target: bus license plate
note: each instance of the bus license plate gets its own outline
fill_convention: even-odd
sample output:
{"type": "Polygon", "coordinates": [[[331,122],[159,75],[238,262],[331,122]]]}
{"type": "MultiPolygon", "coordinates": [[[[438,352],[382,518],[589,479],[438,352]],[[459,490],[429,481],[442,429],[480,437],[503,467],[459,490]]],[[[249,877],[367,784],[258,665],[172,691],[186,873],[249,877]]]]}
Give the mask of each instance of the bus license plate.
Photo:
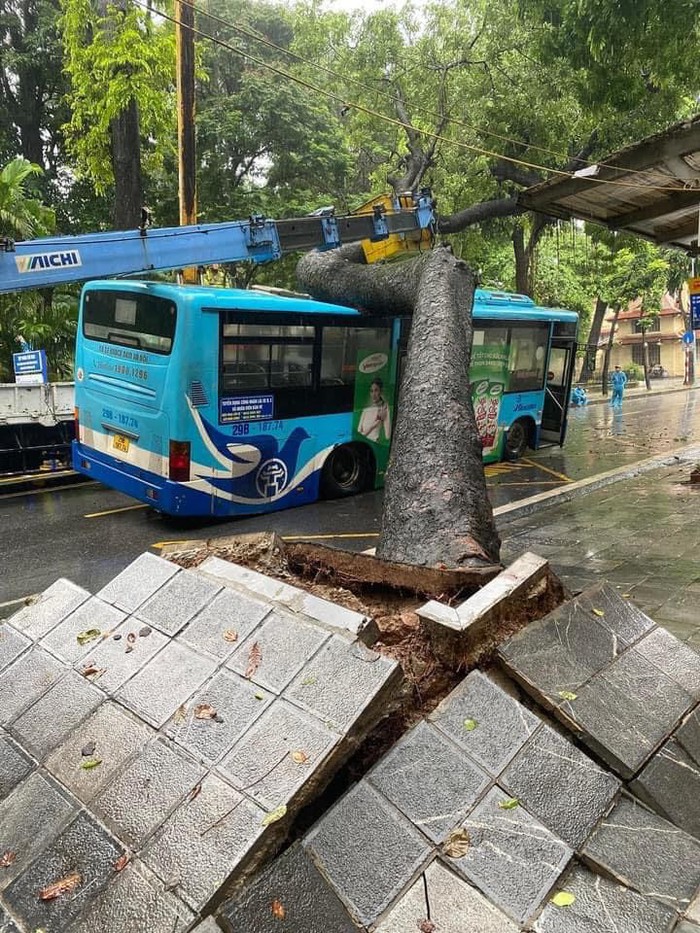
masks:
{"type": "Polygon", "coordinates": [[[130,439],[124,435],[118,434],[113,435],[113,448],[118,451],[122,453],[128,453],[129,449],[130,439]]]}

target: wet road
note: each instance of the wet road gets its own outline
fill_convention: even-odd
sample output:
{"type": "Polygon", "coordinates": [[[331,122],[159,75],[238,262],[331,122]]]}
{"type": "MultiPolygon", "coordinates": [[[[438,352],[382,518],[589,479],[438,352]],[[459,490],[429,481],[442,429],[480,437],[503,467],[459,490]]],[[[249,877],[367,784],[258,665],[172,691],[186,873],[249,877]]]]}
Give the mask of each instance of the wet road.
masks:
{"type": "MultiPolygon", "coordinates": [[[[314,537],[324,543],[360,550],[374,545],[379,526],[381,492],[368,493],[351,499],[324,502],[272,514],[222,522],[193,524],[183,527],[124,496],[95,484],[0,497],[0,604],[43,590],[59,576],[65,576],[94,592],[143,551],[165,541],[273,530],[284,537],[314,537]]],[[[495,507],[692,443],[700,438],[700,395],[695,391],[627,398],[621,412],[613,412],[606,403],[572,410],[566,447],[545,448],[532,453],[517,464],[496,464],[486,468],[488,488],[495,507]]]]}

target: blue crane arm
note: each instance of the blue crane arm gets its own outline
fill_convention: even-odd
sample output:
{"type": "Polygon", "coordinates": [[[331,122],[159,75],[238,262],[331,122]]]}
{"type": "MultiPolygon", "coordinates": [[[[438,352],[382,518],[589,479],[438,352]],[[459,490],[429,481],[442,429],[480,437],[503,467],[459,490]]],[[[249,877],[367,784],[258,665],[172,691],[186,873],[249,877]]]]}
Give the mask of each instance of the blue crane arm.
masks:
{"type": "Polygon", "coordinates": [[[301,250],[333,248],[365,239],[380,240],[397,233],[408,233],[430,228],[435,224],[434,203],[428,191],[415,196],[413,207],[389,213],[377,208],[373,213],[338,217],[330,210],[303,217],[276,221],[255,217],[236,222],[163,228],[146,227],[131,231],[99,233],[24,241],[0,240],[0,293],[47,287],[95,278],[105,278],[218,263],[244,261],[263,263],[279,259],[283,254],[301,250]]]}

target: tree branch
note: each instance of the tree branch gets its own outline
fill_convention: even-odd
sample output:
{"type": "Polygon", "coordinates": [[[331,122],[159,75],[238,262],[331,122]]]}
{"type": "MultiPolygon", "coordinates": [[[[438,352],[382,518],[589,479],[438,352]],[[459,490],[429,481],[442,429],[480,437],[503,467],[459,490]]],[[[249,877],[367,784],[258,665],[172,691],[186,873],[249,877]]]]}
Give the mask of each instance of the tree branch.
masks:
{"type": "Polygon", "coordinates": [[[511,181],[525,188],[531,187],[539,183],[544,179],[537,173],[505,160],[498,160],[491,166],[490,170],[493,177],[500,183],[507,181],[511,181]]]}
{"type": "Polygon", "coordinates": [[[450,234],[460,232],[468,227],[494,218],[511,216],[524,213],[524,209],[518,205],[517,196],[490,200],[471,206],[446,217],[439,217],[438,222],[438,231],[443,234],[450,234]]]}

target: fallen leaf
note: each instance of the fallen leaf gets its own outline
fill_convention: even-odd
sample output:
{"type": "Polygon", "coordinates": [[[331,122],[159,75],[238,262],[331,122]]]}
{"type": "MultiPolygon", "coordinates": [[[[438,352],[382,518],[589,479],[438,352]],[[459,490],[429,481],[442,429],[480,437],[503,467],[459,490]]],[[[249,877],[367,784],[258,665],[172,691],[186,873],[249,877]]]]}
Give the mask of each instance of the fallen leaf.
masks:
{"type": "Polygon", "coordinates": [[[196,719],[204,720],[215,719],[218,715],[217,711],[212,705],[205,703],[197,705],[194,710],[194,715],[196,719]]]}
{"type": "Polygon", "coordinates": [[[78,633],[76,637],[79,645],[84,645],[100,637],[102,632],[98,629],[92,628],[78,633]]]}
{"type": "Polygon", "coordinates": [[[52,900],[72,891],[81,884],[82,878],[79,873],[74,872],[40,890],[39,895],[39,899],[44,900],[52,900]]]}
{"type": "Polygon", "coordinates": [[[261,825],[264,827],[268,826],[282,819],[287,814],[287,806],[283,804],[269,813],[263,818],[261,825]]]}
{"type": "Polygon", "coordinates": [[[519,800],[515,798],[509,798],[498,803],[498,808],[505,810],[511,810],[517,808],[519,805],[519,800]]]}
{"type": "Polygon", "coordinates": [[[572,893],[564,891],[559,891],[551,898],[551,902],[558,907],[566,907],[571,905],[575,902],[576,898],[572,893]]]}
{"type": "Polygon", "coordinates": [[[15,852],[7,850],[9,851],[4,852],[2,856],[0,856],[0,868],[4,868],[8,867],[15,862],[17,857],[15,852]]]}
{"type": "Polygon", "coordinates": [[[173,720],[175,723],[185,721],[187,714],[187,706],[183,703],[177,710],[173,716],[173,720]]]}
{"type": "Polygon", "coordinates": [[[122,639],[122,635],[121,633],[117,633],[113,635],[113,640],[118,641],[122,639]]]}
{"type": "Polygon", "coordinates": [[[623,593],[621,594],[623,598],[630,598],[632,594],[630,593],[623,593]]]}
{"type": "Polygon", "coordinates": [[[96,747],[96,741],[92,741],[87,743],[82,747],[81,752],[82,757],[93,757],[96,747]]]}
{"type": "Polygon", "coordinates": [[[132,645],[136,642],[136,638],[137,638],[136,634],[134,632],[130,632],[127,636],[127,642],[132,645]]]}
{"type": "Polygon", "coordinates": [[[249,679],[256,673],[262,661],[262,652],[258,642],[256,640],[251,647],[249,652],[248,663],[244,676],[249,679]]]}
{"type": "Polygon", "coordinates": [[[127,644],[127,646],[125,649],[125,653],[128,653],[133,652],[134,648],[133,644],[127,644]]]}
{"type": "Polygon", "coordinates": [[[278,920],[282,920],[285,918],[286,912],[284,907],[282,903],[277,899],[272,901],[271,907],[271,911],[274,918],[278,920]]]}
{"type": "Polygon", "coordinates": [[[438,929],[430,919],[426,919],[418,922],[418,928],[421,933],[434,933],[438,929]]]}
{"type": "Polygon", "coordinates": [[[140,629],[138,634],[141,638],[145,638],[149,636],[152,632],[151,626],[145,626],[140,629]]]}
{"type": "Polygon", "coordinates": [[[130,860],[129,854],[125,852],[117,859],[113,866],[115,872],[120,872],[126,867],[130,860]]]}
{"type": "Polygon", "coordinates": [[[309,761],[308,756],[303,750],[298,750],[291,753],[292,760],[298,764],[303,764],[309,761]]]}
{"type": "Polygon", "coordinates": [[[302,686],[309,686],[317,684],[317,679],[315,675],[308,675],[301,683],[302,686]]]}
{"type": "Polygon", "coordinates": [[[231,629],[224,631],[223,636],[224,640],[230,643],[235,643],[238,639],[238,632],[234,630],[231,629]]]}
{"type": "Polygon", "coordinates": [[[604,617],[605,614],[603,610],[595,608],[592,608],[592,612],[596,615],[600,617],[604,617]]]}
{"type": "Polygon", "coordinates": [[[478,724],[476,720],[468,718],[464,720],[463,726],[465,730],[469,732],[473,731],[477,728],[478,724]]]}
{"type": "Polygon", "coordinates": [[[201,783],[198,783],[193,789],[190,793],[188,797],[188,802],[194,801],[199,795],[201,793],[202,787],[201,783]]]}
{"type": "Polygon", "coordinates": [[[92,664],[88,664],[82,669],[81,674],[85,677],[101,676],[102,674],[106,672],[106,668],[99,668],[92,664]]]}
{"type": "Polygon", "coordinates": [[[451,858],[461,858],[465,856],[471,844],[470,834],[465,827],[452,831],[443,845],[442,850],[445,855],[451,858]]]}
{"type": "Polygon", "coordinates": [[[90,758],[86,758],[80,765],[81,769],[88,770],[93,769],[97,767],[102,763],[102,759],[90,758]]]}
{"type": "Polygon", "coordinates": [[[558,694],[561,698],[565,700],[572,701],[577,699],[577,694],[565,690],[561,690],[558,694]]]}
{"type": "Polygon", "coordinates": [[[265,695],[261,692],[256,692],[254,695],[255,699],[260,701],[265,699],[265,695]]]}

